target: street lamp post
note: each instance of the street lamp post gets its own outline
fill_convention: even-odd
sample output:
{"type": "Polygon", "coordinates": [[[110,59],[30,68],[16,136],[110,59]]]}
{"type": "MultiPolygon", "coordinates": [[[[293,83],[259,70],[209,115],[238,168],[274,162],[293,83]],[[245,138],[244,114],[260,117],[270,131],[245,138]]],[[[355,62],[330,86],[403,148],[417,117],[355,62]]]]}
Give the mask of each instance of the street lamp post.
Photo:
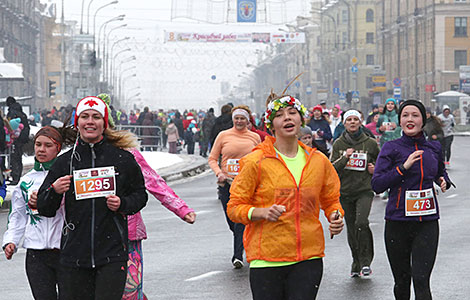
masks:
{"type": "Polygon", "coordinates": [[[89,34],[89,20],[90,10],[91,4],[92,4],[94,0],[90,0],[89,4],[88,2],[87,13],[87,34],[89,34]]]}
{"type": "MultiPolygon", "coordinates": [[[[116,76],[115,77],[113,81],[114,82],[114,86],[117,86],[117,94],[119,99],[123,99],[125,97],[121,97],[123,96],[123,93],[121,89],[121,85],[119,81],[119,86],[118,84],[116,76]]],[[[135,65],[128,68],[127,68],[119,74],[127,72],[131,70],[136,69],[136,67],[135,65]]],[[[120,65],[121,67],[122,63],[122,61],[120,65]]],[[[120,67],[119,68],[120,70],[120,67]]]]}
{"type": "MultiPolygon", "coordinates": [[[[112,32],[116,30],[127,26],[127,24],[123,24],[121,25],[111,29],[108,33],[104,32],[104,49],[109,49],[109,38],[112,32]]],[[[105,78],[107,77],[109,80],[109,74],[110,70],[109,67],[109,63],[108,59],[112,57],[112,52],[111,52],[108,50],[105,54],[104,52],[105,58],[105,68],[104,70],[105,74],[105,78]]]]}
{"type": "MultiPolygon", "coordinates": [[[[104,31],[106,31],[106,27],[108,23],[115,21],[120,21],[124,20],[125,15],[121,15],[110,19],[102,24],[99,29],[98,36],[98,57],[101,57],[100,52],[101,47],[100,43],[101,31],[104,27],[104,31]]],[[[106,49],[103,49],[103,53],[105,50],[106,49]]],[[[104,40],[104,37],[103,38],[104,40]]]]}
{"type": "Polygon", "coordinates": [[[121,73],[129,70],[135,68],[135,66],[134,66],[131,68],[125,69],[125,70],[121,72],[121,68],[124,63],[128,63],[136,60],[136,57],[134,56],[130,56],[132,57],[128,57],[120,61],[118,67],[116,66],[113,67],[112,74],[112,78],[113,86],[119,87],[118,88],[118,94],[121,100],[121,86],[118,78],[121,74],[121,73]]]}
{"type": "MultiPolygon", "coordinates": [[[[112,73],[112,69],[114,65],[114,60],[115,62],[116,57],[122,53],[129,51],[131,51],[131,49],[129,47],[118,52],[112,57],[110,59],[109,65],[110,63],[109,73],[107,75],[107,80],[112,83],[112,78],[113,74],[112,73]]],[[[113,89],[114,91],[114,86],[113,89]]]]}
{"type": "Polygon", "coordinates": [[[117,2],[119,1],[115,0],[100,7],[96,10],[93,19],[93,51],[95,50],[95,46],[96,24],[96,17],[98,12],[102,9],[108,6],[113,5],[119,3],[117,2]]]}
{"type": "Polygon", "coordinates": [[[121,88],[120,89],[122,92],[122,88],[123,82],[125,82],[127,79],[138,76],[135,74],[137,73],[133,73],[132,75],[125,76],[127,77],[122,78],[122,74],[124,73],[121,73],[120,76],[119,80],[119,84],[121,88]]]}

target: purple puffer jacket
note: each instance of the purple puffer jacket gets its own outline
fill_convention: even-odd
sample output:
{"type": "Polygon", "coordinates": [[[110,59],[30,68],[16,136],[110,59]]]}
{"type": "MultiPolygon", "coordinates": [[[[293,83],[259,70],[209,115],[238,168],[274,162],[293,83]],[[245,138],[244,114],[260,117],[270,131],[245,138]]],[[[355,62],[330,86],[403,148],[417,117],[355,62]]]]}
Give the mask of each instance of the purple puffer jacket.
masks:
{"type": "Polygon", "coordinates": [[[418,216],[405,216],[405,192],[408,190],[420,190],[432,188],[435,181],[439,186],[439,178],[443,176],[447,183],[447,189],[452,185],[445,168],[440,143],[432,141],[427,141],[423,135],[415,138],[404,135],[400,138],[392,141],[386,142],[380,152],[376,162],[374,174],[371,182],[373,190],[377,193],[381,193],[389,189],[389,198],[386,209],[385,219],[396,221],[422,221],[439,219],[439,210],[435,189],[434,191],[437,213],[420,217],[418,216]],[[411,168],[402,172],[399,167],[407,160],[408,156],[416,150],[423,150],[422,162],[419,160],[414,163],[411,168]]]}
{"type": "MultiPolygon", "coordinates": [[[[135,159],[140,166],[143,174],[147,191],[157,198],[166,208],[174,213],[182,219],[189,213],[194,211],[193,209],[189,208],[185,202],[177,196],[174,192],[166,183],[149,165],[139,151],[135,149],[131,149],[130,152],[134,155],[135,159]]],[[[144,223],[140,211],[137,214],[128,216],[128,239],[133,241],[138,240],[146,239],[147,237],[145,224],[144,223]]]]}

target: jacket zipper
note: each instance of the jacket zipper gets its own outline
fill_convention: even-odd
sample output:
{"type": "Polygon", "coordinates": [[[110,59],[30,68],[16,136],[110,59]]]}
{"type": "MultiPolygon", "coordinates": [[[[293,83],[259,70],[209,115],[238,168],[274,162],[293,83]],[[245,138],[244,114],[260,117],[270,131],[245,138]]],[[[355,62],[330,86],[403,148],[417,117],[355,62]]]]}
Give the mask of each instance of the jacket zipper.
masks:
{"type": "MultiPolygon", "coordinates": [[[[92,268],[95,268],[94,247],[94,237],[95,217],[95,200],[96,199],[92,198],[92,209],[91,228],[91,260],[92,268]]],[[[95,162],[96,156],[94,149],[94,144],[89,144],[90,146],[92,158],[91,165],[92,168],[96,167],[95,166],[95,162]]]]}
{"type": "MultiPolygon", "coordinates": [[[[300,217],[300,196],[299,198],[300,190],[300,185],[303,178],[304,171],[311,158],[311,155],[307,157],[307,160],[305,165],[302,171],[300,180],[298,186],[293,175],[283,160],[279,158],[277,153],[277,155],[273,157],[280,161],[282,165],[286,168],[296,187],[296,198],[295,196],[296,204],[296,209],[295,220],[297,232],[296,234],[297,244],[297,255],[299,260],[300,260],[302,256],[301,245],[301,238],[300,217]]],[[[301,150],[305,151],[303,148],[301,150]]]]}
{"type": "MultiPolygon", "coordinates": [[[[423,155],[421,155],[420,164],[421,177],[420,182],[420,186],[419,190],[422,190],[423,181],[424,177],[423,164],[423,155]]],[[[417,143],[415,141],[415,146],[416,150],[419,150],[418,147],[417,143]]],[[[422,216],[421,217],[420,215],[419,220],[422,221],[422,216]]]]}

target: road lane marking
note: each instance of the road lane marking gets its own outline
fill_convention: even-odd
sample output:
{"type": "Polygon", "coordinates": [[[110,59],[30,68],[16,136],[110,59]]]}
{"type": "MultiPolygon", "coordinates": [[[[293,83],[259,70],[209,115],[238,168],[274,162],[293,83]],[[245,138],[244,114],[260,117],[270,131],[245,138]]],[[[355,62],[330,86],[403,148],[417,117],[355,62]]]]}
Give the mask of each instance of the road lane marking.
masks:
{"type": "Polygon", "coordinates": [[[448,199],[454,198],[458,196],[458,194],[453,194],[448,196],[445,198],[448,199]]]}
{"type": "Polygon", "coordinates": [[[203,279],[219,274],[223,272],[224,271],[211,271],[198,276],[192,277],[191,278],[184,280],[187,281],[195,281],[203,279]]]}

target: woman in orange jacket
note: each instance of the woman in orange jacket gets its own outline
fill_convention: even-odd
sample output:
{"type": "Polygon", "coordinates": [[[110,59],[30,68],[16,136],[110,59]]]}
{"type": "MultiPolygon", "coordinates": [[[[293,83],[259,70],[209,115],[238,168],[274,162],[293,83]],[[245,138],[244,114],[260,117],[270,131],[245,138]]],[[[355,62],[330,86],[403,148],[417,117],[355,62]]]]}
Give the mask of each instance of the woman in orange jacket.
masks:
{"type": "Polygon", "coordinates": [[[268,101],[265,122],[274,134],[275,138],[267,137],[264,142],[255,147],[252,152],[240,160],[240,170],[231,187],[227,213],[234,222],[245,224],[244,243],[247,259],[250,264],[250,282],[253,299],[315,299],[323,272],[324,240],[323,229],[319,219],[320,207],[330,222],[329,230],[332,236],[341,233],[343,226],[343,211],[339,202],[340,192],[340,181],[334,168],[326,156],[316,149],[306,146],[296,139],[301,126],[304,126],[307,110],[298,100],[290,96],[278,97],[272,93],[268,101]]]}

